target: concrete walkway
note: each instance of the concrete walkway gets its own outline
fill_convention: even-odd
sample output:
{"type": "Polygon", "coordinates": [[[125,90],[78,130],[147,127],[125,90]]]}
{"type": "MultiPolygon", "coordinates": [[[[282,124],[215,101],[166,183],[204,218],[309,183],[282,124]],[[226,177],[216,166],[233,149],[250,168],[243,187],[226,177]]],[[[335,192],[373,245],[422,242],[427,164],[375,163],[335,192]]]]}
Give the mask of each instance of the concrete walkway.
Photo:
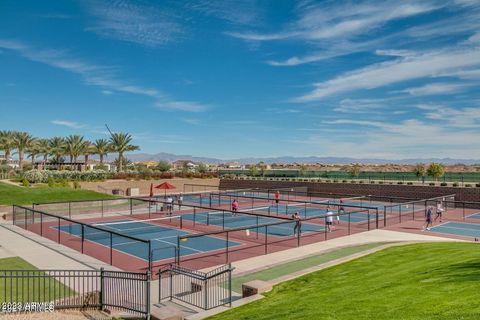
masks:
{"type": "Polygon", "coordinates": [[[338,238],[286,250],[235,262],[231,265],[235,266],[234,275],[240,275],[266,269],[276,265],[305,258],[310,256],[315,255],[345,247],[371,243],[386,242],[430,242],[463,241],[461,240],[451,239],[440,237],[378,229],[338,238]]]}

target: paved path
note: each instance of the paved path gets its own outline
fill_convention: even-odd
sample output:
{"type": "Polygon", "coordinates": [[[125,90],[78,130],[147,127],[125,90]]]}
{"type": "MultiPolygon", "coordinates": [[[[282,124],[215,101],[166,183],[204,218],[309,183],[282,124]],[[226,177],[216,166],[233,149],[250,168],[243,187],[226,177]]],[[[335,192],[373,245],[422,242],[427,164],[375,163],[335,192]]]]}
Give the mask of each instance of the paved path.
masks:
{"type": "Polygon", "coordinates": [[[440,237],[379,229],[338,238],[290,249],[239,261],[232,263],[235,268],[234,273],[236,275],[244,274],[269,268],[269,267],[287,262],[301,259],[309,256],[316,255],[321,253],[338,249],[343,247],[359,245],[370,243],[387,242],[426,242],[449,241],[460,241],[462,240],[451,239],[440,237]]]}

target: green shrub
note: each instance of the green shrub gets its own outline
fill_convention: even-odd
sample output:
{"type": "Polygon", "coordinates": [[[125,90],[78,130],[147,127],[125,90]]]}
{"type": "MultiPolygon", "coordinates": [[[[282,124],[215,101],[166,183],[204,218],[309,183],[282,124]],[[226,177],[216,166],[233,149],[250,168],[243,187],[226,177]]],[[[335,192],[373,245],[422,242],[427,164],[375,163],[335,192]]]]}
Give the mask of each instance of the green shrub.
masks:
{"type": "Polygon", "coordinates": [[[457,187],[460,185],[456,182],[452,184],[453,187],[457,187]]]}
{"type": "Polygon", "coordinates": [[[465,187],[472,187],[472,184],[465,184],[465,187]]]}
{"type": "Polygon", "coordinates": [[[53,178],[52,177],[48,177],[47,183],[50,188],[55,187],[55,182],[53,178]]]}
{"type": "Polygon", "coordinates": [[[370,184],[375,184],[376,183],[373,179],[372,181],[371,179],[370,184]]]}
{"type": "Polygon", "coordinates": [[[347,183],[349,181],[346,180],[342,180],[343,183],[347,183]]]}
{"type": "Polygon", "coordinates": [[[439,186],[445,186],[449,185],[445,182],[443,182],[439,184],[441,185],[439,186]]]}
{"type": "Polygon", "coordinates": [[[435,183],[434,182],[430,182],[429,185],[430,186],[435,186],[435,183]]]}
{"type": "Polygon", "coordinates": [[[384,184],[384,181],[379,181],[378,183],[380,184],[384,184]]]}
{"type": "Polygon", "coordinates": [[[480,187],[480,183],[478,183],[474,186],[479,187],[480,187]]]}
{"type": "Polygon", "coordinates": [[[23,180],[27,180],[28,182],[33,183],[46,182],[45,176],[43,173],[43,171],[37,170],[29,170],[31,171],[26,171],[23,175],[23,180]]]}
{"type": "Polygon", "coordinates": [[[407,182],[407,185],[413,185],[413,182],[407,182]]]}
{"type": "Polygon", "coordinates": [[[69,182],[65,179],[60,179],[59,181],[59,185],[62,187],[70,187],[70,186],[69,182]]]}
{"type": "Polygon", "coordinates": [[[398,181],[397,184],[399,185],[403,185],[403,181],[398,181]]]}
{"type": "Polygon", "coordinates": [[[74,189],[81,189],[80,183],[78,181],[74,181],[73,184],[74,189]]]}
{"type": "Polygon", "coordinates": [[[28,180],[24,178],[23,180],[22,178],[22,185],[25,187],[30,187],[30,184],[28,180]]]}

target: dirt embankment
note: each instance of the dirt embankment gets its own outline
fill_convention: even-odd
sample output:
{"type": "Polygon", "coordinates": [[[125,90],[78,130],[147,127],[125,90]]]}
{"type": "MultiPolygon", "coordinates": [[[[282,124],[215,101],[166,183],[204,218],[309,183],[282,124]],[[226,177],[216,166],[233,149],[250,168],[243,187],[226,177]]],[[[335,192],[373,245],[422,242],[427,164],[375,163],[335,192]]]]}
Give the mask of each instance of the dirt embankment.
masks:
{"type": "MultiPolygon", "coordinates": [[[[202,179],[192,178],[194,179],[182,178],[173,178],[175,179],[151,180],[110,180],[99,182],[80,182],[81,188],[98,192],[109,193],[111,194],[113,189],[119,189],[126,193],[127,188],[139,188],[140,195],[148,195],[150,192],[150,187],[152,183],[155,186],[163,182],[167,182],[175,186],[177,189],[167,190],[168,193],[203,191],[215,189],[219,186],[219,178],[202,179]]],[[[154,194],[164,194],[165,190],[154,189],[154,194]]]]}

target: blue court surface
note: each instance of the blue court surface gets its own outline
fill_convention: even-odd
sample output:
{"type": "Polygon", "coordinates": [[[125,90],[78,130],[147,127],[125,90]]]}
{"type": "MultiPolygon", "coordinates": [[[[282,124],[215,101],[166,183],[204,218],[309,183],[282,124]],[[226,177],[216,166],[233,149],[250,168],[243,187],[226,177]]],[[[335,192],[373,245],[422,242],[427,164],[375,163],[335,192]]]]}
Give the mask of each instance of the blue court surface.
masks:
{"type": "Polygon", "coordinates": [[[210,200],[210,197],[206,196],[199,197],[201,196],[197,195],[184,195],[183,198],[183,202],[186,204],[194,204],[202,206],[219,205],[229,204],[231,203],[229,199],[227,198],[223,198],[219,200],[218,197],[210,200]]]}
{"type": "MultiPolygon", "coordinates": [[[[276,215],[278,210],[278,215],[291,215],[297,211],[301,217],[312,217],[321,215],[325,215],[327,213],[327,209],[311,207],[299,206],[287,206],[280,204],[278,206],[276,205],[270,207],[270,215],[276,215]]],[[[372,221],[376,219],[375,212],[370,212],[370,217],[367,212],[356,212],[349,215],[345,214],[340,216],[340,220],[348,223],[350,215],[350,222],[356,223],[369,221],[369,219],[372,221]]],[[[333,214],[337,213],[336,207],[331,207],[333,214]]],[[[383,210],[379,214],[379,219],[383,219],[383,210]]],[[[334,216],[334,220],[336,220],[336,216],[334,216]]],[[[361,210],[361,208],[358,209],[361,210]]]]}
{"type": "MultiPolygon", "coordinates": [[[[212,211],[214,212],[198,212],[195,214],[186,214],[182,215],[183,219],[193,221],[197,223],[212,225],[218,226],[227,229],[239,228],[243,227],[274,223],[284,221],[286,222],[279,225],[268,226],[267,231],[268,235],[283,237],[290,236],[294,234],[295,221],[288,221],[281,219],[277,219],[273,218],[239,214],[234,216],[229,212],[222,213],[224,212],[212,211]]],[[[301,227],[301,234],[307,234],[313,232],[324,232],[325,226],[321,224],[315,224],[302,222],[301,227]]],[[[265,234],[265,228],[259,228],[258,233],[265,234]]],[[[256,232],[256,229],[252,227],[251,232],[256,232]]]]}
{"type": "Polygon", "coordinates": [[[480,212],[478,212],[467,216],[466,218],[471,219],[480,219],[480,212]]]}
{"type": "Polygon", "coordinates": [[[457,222],[448,222],[446,223],[432,227],[430,231],[432,232],[449,234],[454,235],[470,237],[476,237],[476,238],[480,237],[480,224],[473,224],[457,222]]]}
{"type": "MultiPolygon", "coordinates": [[[[152,251],[153,261],[174,258],[176,255],[177,237],[182,236],[189,235],[190,233],[141,221],[129,220],[117,220],[97,225],[102,228],[126,234],[138,238],[148,240],[152,240],[152,251]]],[[[209,236],[197,238],[194,241],[180,244],[180,255],[184,256],[222,249],[226,248],[226,240],[209,236]]],[[[113,234],[112,241],[114,249],[141,259],[148,260],[148,246],[144,243],[113,234]]],[[[84,232],[85,239],[110,248],[110,233],[101,231],[93,228],[85,227],[84,232]]],[[[60,230],[64,232],[81,238],[82,232],[80,224],[60,226],[60,230]]],[[[232,247],[241,245],[241,243],[229,241],[227,246],[232,247]]],[[[58,226],[53,228],[58,230],[58,226]]]]}

